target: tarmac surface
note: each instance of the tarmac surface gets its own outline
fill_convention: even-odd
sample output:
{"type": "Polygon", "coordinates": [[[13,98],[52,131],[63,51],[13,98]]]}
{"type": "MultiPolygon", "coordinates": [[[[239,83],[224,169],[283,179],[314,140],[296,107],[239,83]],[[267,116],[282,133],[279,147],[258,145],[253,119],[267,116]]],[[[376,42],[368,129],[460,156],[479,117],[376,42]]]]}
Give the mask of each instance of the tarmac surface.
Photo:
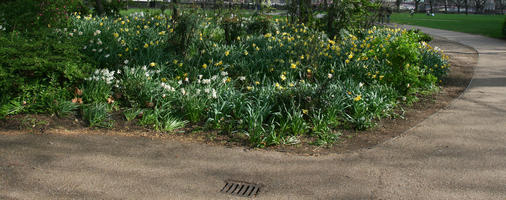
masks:
{"type": "Polygon", "coordinates": [[[0,135],[0,199],[247,199],[219,192],[227,180],[238,180],[262,185],[255,199],[496,199],[506,199],[506,41],[468,34],[418,27],[424,32],[472,47],[478,51],[479,58],[473,79],[467,91],[447,108],[436,113],[402,135],[372,148],[349,153],[314,157],[293,155],[285,153],[188,143],[153,140],[143,138],[97,135],[76,135],[70,136],[51,134],[42,136],[30,134],[0,135]]]}

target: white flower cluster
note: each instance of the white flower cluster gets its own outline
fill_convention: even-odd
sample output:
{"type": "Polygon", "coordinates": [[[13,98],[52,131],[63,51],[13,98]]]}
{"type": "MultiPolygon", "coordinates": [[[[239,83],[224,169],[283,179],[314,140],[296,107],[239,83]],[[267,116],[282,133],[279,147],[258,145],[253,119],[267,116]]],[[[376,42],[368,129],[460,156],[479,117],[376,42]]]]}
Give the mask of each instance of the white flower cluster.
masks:
{"type": "Polygon", "coordinates": [[[131,13],[130,16],[133,17],[144,17],[144,12],[133,12],[135,13],[131,13]]]}
{"type": "Polygon", "coordinates": [[[116,81],[118,80],[114,81],[114,77],[115,73],[120,74],[121,72],[119,69],[116,73],[116,71],[110,71],[107,69],[96,69],[92,76],[85,79],[85,80],[92,81],[104,81],[108,84],[116,83],[117,85],[118,81],[116,81]]]}
{"type": "Polygon", "coordinates": [[[100,30],[96,30],[94,33],[94,36],[102,34],[101,33],[101,31],[100,30]]]}
{"type": "Polygon", "coordinates": [[[162,81],[161,86],[162,88],[168,91],[172,91],[172,92],[176,90],[171,86],[170,85],[163,82],[162,81]]]}

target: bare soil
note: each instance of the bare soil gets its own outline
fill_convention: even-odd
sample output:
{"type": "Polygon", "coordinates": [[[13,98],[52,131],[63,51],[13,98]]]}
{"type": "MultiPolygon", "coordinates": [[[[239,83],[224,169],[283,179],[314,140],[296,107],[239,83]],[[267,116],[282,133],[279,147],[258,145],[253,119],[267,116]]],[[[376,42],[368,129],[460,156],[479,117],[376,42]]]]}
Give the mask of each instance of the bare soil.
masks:
{"type": "MultiPolygon", "coordinates": [[[[447,107],[454,99],[459,97],[464,92],[471,81],[478,58],[477,52],[472,48],[440,38],[434,38],[430,45],[440,47],[450,58],[451,66],[449,76],[444,80],[440,92],[429,96],[421,96],[419,101],[411,105],[404,105],[396,111],[403,116],[393,119],[385,119],[378,122],[376,127],[366,131],[341,130],[342,135],[337,142],[330,146],[321,147],[312,145],[310,138],[302,138],[301,143],[294,145],[282,145],[264,148],[268,151],[277,151],[303,155],[317,155],[348,152],[366,148],[370,148],[392,138],[397,137],[438,111],[447,107]]],[[[203,131],[199,125],[193,125],[176,131],[170,134],[157,132],[145,127],[136,126],[136,120],[126,121],[118,112],[112,116],[115,122],[114,128],[108,129],[87,127],[85,122],[75,116],[63,118],[45,115],[27,114],[11,116],[0,121],[0,134],[52,134],[75,135],[83,134],[106,135],[117,135],[137,137],[148,137],[154,139],[158,139],[175,141],[205,143],[211,145],[240,146],[248,148],[244,135],[224,135],[216,131],[203,131]]]]}

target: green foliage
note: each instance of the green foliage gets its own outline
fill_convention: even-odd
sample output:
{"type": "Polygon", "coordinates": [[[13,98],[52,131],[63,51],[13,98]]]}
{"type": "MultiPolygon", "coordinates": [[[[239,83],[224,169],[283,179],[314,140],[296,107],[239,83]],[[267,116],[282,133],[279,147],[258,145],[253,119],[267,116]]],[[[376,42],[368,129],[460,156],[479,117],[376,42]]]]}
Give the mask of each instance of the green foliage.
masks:
{"type": "Polygon", "coordinates": [[[82,0],[74,0],[70,1],[64,0],[18,0],[14,1],[8,1],[0,3],[0,25],[6,26],[8,31],[18,30],[19,31],[28,31],[37,30],[41,28],[54,27],[65,25],[70,14],[74,12],[86,12],[86,7],[83,5],[82,0]]]}
{"type": "Polygon", "coordinates": [[[162,91],[163,89],[159,80],[156,79],[158,75],[155,71],[146,69],[147,67],[138,68],[134,68],[124,67],[123,72],[121,72],[120,77],[121,81],[119,81],[119,91],[121,91],[123,98],[128,105],[135,108],[142,108],[146,107],[150,108],[154,107],[155,99],[162,95],[162,91]]]}
{"type": "Polygon", "coordinates": [[[18,113],[22,111],[23,110],[23,106],[20,100],[18,99],[13,99],[7,102],[0,102],[0,119],[4,118],[9,115],[13,115],[18,113]]]}
{"type": "Polygon", "coordinates": [[[76,15],[71,18],[72,26],[57,32],[62,44],[69,43],[79,46],[84,55],[96,61],[100,68],[87,75],[84,82],[78,77],[73,81],[64,79],[70,87],[61,86],[58,79],[47,79],[55,91],[45,90],[34,87],[30,91],[44,91],[46,98],[36,97],[55,112],[67,113],[73,111],[71,104],[63,103],[74,97],[73,101],[79,102],[82,96],[82,116],[90,125],[107,127],[112,125],[108,112],[120,105],[126,120],[132,120],[139,116],[137,123],[161,131],[171,131],[184,126],[187,121],[212,129],[220,130],[222,134],[245,134],[251,146],[258,147],[281,144],[295,144],[300,142],[302,137],[311,137],[315,145],[330,145],[340,137],[339,129],[366,129],[374,126],[377,120],[391,116],[399,100],[406,98],[411,101],[418,95],[436,91],[438,82],[447,74],[447,62],[439,50],[426,44],[419,33],[387,28],[355,29],[351,31],[341,30],[336,40],[325,33],[303,24],[290,24],[287,19],[272,20],[265,16],[258,15],[251,18],[235,18],[231,15],[207,17],[202,12],[180,14],[168,19],[165,15],[148,15],[137,13],[116,18],[84,16],[76,15]],[[81,89],[71,93],[77,82],[81,89]]]}
{"type": "Polygon", "coordinates": [[[21,92],[21,85],[28,85],[54,82],[59,85],[63,85],[75,82],[86,77],[92,67],[88,64],[83,56],[79,52],[76,47],[69,43],[60,43],[53,39],[49,38],[45,38],[40,40],[36,39],[28,39],[13,33],[6,35],[0,35],[0,67],[0,92],[5,95],[15,95],[21,92]]]}
{"type": "Polygon", "coordinates": [[[224,30],[225,40],[227,44],[231,44],[238,37],[243,34],[242,22],[241,18],[236,16],[231,15],[223,18],[220,25],[223,30],[224,30]]]}
{"type": "Polygon", "coordinates": [[[248,33],[266,34],[272,30],[272,25],[271,21],[272,21],[270,16],[259,14],[255,14],[257,15],[253,15],[251,20],[247,25],[247,29],[248,33]]]}
{"type": "Polygon", "coordinates": [[[331,3],[326,10],[326,15],[315,23],[320,30],[324,30],[332,39],[335,36],[340,36],[339,33],[344,30],[355,32],[359,31],[361,29],[367,29],[372,27],[374,20],[373,13],[369,11],[379,9],[379,4],[373,2],[368,0],[336,0],[331,3]]]}
{"type": "Polygon", "coordinates": [[[87,78],[85,83],[81,86],[82,90],[82,98],[84,103],[98,103],[105,102],[111,97],[112,93],[113,85],[112,87],[114,77],[113,76],[115,71],[110,72],[107,68],[102,70],[96,70],[91,77],[87,78]]]}
{"type": "Polygon", "coordinates": [[[432,41],[432,37],[429,35],[420,31],[419,29],[413,29],[408,31],[416,34],[413,34],[413,38],[414,36],[418,42],[424,42],[428,43],[428,42],[432,41]]]}
{"type": "Polygon", "coordinates": [[[138,115],[142,113],[142,109],[129,108],[129,109],[124,110],[123,113],[125,117],[125,118],[127,121],[131,121],[137,117],[138,115]]]}
{"type": "Polygon", "coordinates": [[[193,43],[196,38],[196,27],[199,20],[198,16],[193,13],[185,12],[175,18],[173,17],[174,20],[173,27],[174,34],[169,35],[168,41],[171,47],[171,48],[175,48],[176,52],[181,55],[186,55],[188,50],[188,46],[193,43]]]}
{"type": "Polygon", "coordinates": [[[93,103],[85,105],[84,104],[82,111],[82,116],[84,120],[86,120],[91,127],[99,127],[108,128],[112,127],[113,123],[112,119],[110,119],[109,108],[108,104],[104,103],[93,103]]]}
{"type": "Polygon", "coordinates": [[[156,130],[169,132],[179,128],[183,128],[186,123],[185,121],[180,120],[177,118],[172,116],[170,110],[167,109],[163,107],[157,107],[152,110],[148,109],[144,111],[141,119],[137,122],[141,125],[146,126],[150,126],[156,130]]]}

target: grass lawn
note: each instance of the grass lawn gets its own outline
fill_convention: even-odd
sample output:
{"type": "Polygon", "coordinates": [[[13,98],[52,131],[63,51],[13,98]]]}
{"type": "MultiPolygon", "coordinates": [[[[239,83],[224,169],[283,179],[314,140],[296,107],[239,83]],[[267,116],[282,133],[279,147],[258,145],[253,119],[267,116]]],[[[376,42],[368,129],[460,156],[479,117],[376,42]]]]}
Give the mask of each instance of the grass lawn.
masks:
{"type": "Polygon", "coordinates": [[[502,25],[504,21],[505,17],[504,15],[481,15],[449,14],[437,14],[434,17],[423,14],[416,14],[412,17],[407,13],[396,13],[392,15],[391,21],[395,23],[404,24],[415,25],[433,28],[476,34],[497,38],[503,38],[501,31],[502,25]]]}

